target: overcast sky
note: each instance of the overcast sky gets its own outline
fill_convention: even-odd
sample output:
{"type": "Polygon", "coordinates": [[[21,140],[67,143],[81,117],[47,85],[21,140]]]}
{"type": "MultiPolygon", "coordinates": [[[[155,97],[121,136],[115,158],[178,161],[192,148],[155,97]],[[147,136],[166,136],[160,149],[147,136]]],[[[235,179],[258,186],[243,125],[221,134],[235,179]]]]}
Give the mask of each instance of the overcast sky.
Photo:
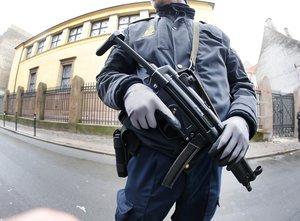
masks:
{"type": "MultiPolygon", "coordinates": [[[[252,64],[256,64],[259,55],[265,22],[267,18],[271,18],[278,31],[283,32],[284,27],[288,27],[289,31],[293,38],[300,40],[300,1],[294,0],[277,1],[273,0],[210,0],[215,3],[214,16],[216,21],[216,25],[220,28],[230,37],[232,46],[239,54],[243,62],[248,61],[252,64]]],[[[34,35],[39,33],[59,23],[89,12],[112,6],[130,2],[138,2],[142,0],[58,0],[44,1],[28,0],[24,1],[18,0],[9,0],[0,6],[0,35],[12,24],[17,26],[34,35]]]]}

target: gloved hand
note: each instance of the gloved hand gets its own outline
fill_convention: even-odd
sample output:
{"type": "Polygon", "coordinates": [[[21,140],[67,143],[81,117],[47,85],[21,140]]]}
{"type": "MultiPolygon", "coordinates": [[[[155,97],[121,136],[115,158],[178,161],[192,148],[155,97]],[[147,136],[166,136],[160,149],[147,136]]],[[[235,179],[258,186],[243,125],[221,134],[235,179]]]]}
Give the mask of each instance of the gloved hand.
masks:
{"type": "Polygon", "coordinates": [[[220,166],[228,165],[230,170],[230,166],[235,164],[239,162],[245,155],[248,149],[249,145],[249,128],[247,122],[241,117],[237,116],[233,116],[221,123],[224,125],[224,129],[221,135],[217,140],[212,146],[209,152],[210,155],[218,162],[220,166]]]}
{"type": "Polygon", "coordinates": [[[145,85],[141,83],[137,83],[130,86],[127,91],[124,97],[124,105],[127,113],[130,118],[132,125],[138,129],[144,128],[142,129],[157,128],[157,121],[155,117],[155,112],[160,111],[166,117],[170,118],[170,121],[174,122],[174,124],[178,123],[177,119],[170,110],[160,99],[153,91],[152,89],[145,85]]]}

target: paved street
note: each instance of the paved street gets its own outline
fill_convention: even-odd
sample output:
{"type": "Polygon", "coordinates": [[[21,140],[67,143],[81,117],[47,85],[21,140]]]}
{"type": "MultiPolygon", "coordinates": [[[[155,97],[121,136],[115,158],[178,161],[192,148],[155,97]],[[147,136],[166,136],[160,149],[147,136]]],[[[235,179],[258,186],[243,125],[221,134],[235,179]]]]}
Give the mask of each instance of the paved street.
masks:
{"type": "MultiPolygon", "coordinates": [[[[123,186],[125,180],[117,178],[114,166],[114,157],[83,151],[52,144],[19,135],[0,128],[0,219],[36,207],[49,207],[65,211],[73,214],[83,221],[107,221],[114,220],[115,200],[115,192],[123,186]]],[[[254,221],[293,221],[300,220],[300,175],[299,171],[300,165],[300,153],[296,152],[287,155],[250,161],[251,166],[262,165],[264,169],[263,175],[259,176],[253,183],[253,191],[249,193],[246,189],[237,182],[231,173],[224,170],[222,192],[220,202],[220,206],[213,221],[254,221]]]]}
{"type": "Polygon", "coordinates": [[[114,158],[109,156],[81,151],[34,140],[8,132],[0,130],[0,215],[0,219],[34,207],[50,207],[72,213],[82,221],[104,221],[113,220],[113,216],[115,208],[115,193],[122,185],[123,180],[116,177],[114,165],[114,158]]]}
{"type": "Polygon", "coordinates": [[[259,164],[262,165],[264,170],[261,176],[257,177],[252,186],[253,188],[252,192],[247,192],[241,185],[237,183],[232,175],[226,172],[227,175],[223,176],[223,181],[222,192],[220,202],[220,207],[217,212],[214,221],[280,221],[299,221],[300,219],[300,166],[300,152],[295,152],[297,153],[265,159],[261,159],[260,162],[254,160],[249,162],[254,166],[259,164]]]}

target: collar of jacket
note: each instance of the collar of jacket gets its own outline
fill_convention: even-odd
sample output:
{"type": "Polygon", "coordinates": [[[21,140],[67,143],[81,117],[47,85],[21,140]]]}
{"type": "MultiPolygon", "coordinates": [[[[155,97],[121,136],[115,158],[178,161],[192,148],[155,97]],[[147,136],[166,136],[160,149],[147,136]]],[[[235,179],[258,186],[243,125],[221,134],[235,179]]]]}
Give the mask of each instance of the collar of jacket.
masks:
{"type": "Polygon", "coordinates": [[[194,19],[195,14],[195,10],[194,9],[189,7],[187,4],[179,3],[170,3],[172,4],[165,5],[157,9],[157,13],[160,17],[164,17],[173,16],[176,18],[177,17],[183,17],[185,16],[191,19],[194,19]]]}

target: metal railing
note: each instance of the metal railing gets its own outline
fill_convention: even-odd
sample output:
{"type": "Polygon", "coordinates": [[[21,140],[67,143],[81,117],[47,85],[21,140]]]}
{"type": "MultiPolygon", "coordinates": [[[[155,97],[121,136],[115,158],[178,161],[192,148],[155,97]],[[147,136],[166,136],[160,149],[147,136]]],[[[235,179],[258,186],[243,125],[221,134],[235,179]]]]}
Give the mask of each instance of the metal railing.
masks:
{"type": "Polygon", "coordinates": [[[16,94],[14,93],[9,95],[8,96],[8,101],[7,99],[8,103],[8,107],[7,114],[14,115],[15,115],[16,98],[16,94]]]}
{"type": "Polygon", "coordinates": [[[295,114],[294,111],[294,98],[293,94],[288,94],[274,93],[273,91],[272,95],[273,111],[273,135],[276,137],[290,137],[294,136],[294,119],[295,114]]]}
{"type": "Polygon", "coordinates": [[[69,110],[70,92],[70,88],[55,88],[57,89],[52,89],[45,91],[45,106],[44,119],[47,120],[63,122],[68,122],[69,118],[69,110]]]}
{"type": "Polygon", "coordinates": [[[96,83],[87,83],[89,84],[85,84],[82,88],[83,95],[82,110],[82,123],[91,124],[97,124],[114,126],[116,125],[120,125],[120,121],[119,123],[118,118],[119,111],[114,110],[106,106],[100,99],[96,91],[96,83]]]}
{"type": "Polygon", "coordinates": [[[36,95],[36,91],[27,91],[23,93],[22,93],[21,97],[22,101],[22,111],[21,116],[24,117],[28,117],[32,118],[34,116],[35,112],[35,105],[36,95]]]}
{"type": "MultiPolygon", "coordinates": [[[[81,122],[85,124],[105,125],[112,126],[119,126],[120,124],[118,117],[119,111],[107,107],[99,98],[96,89],[96,83],[88,83],[81,88],[82,92],[81,122]]],[[[69,122],[69,105],[71,88],[60,89],[62,88],[51,88],[44,92],[45,100],[44,119],[47,120],[62,122],[69,122]]],[[[22,109],[19,116],[32,118],[35,113],[35,101],[37,96],[35,91],[31,92],[26,91],[21,96],[21,105],[22,109]]],[[[16,94],[7,95],[7,115],[15,115],[16,109],[16,94]]],[[[262,120],[265,116],[262,116],[261,107],[262,109],[261,90],[256,90],[257,102],[258,128],[262,128],[261,124],[262,120]]],[[[290,124],[289,127],[291,127],[291,120],[292,112],[286,112],[284,117],[281,117],[290,124]],[[289,121],[284,118],[285,117],[289,117],[289,121]]],[[[0,113],[3,114],[4,108],[4,96],[0,96],[0,113]]],[[[293,109],[292,105],[293,101],[291,100],[288,105],[284,105],[285,109],[293,109]]],[[[276,116],[276,106],[273,105],[274,116],[276,116]]],[[[275,119],[274,124],[276,126],[277,119],[275,119]]]]}

